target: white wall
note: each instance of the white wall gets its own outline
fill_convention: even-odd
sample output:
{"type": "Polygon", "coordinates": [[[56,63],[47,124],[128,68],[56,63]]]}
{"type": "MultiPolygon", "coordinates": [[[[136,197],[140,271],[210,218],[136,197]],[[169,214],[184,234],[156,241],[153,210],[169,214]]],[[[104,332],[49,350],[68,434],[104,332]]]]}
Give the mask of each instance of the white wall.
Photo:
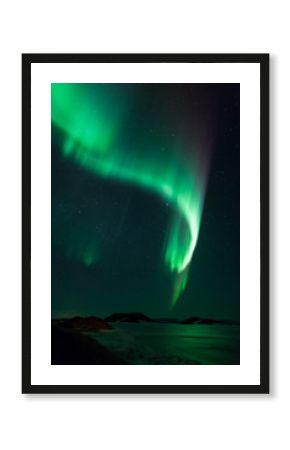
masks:
{"type": "Polygon", "coordinates": [[[176,449],[180,447],[230,449],[258,448],[269,449],[280,446],[287,449],[288,433],[289,370],[288,329],[290,317],[289,266],[289,173],[290,160],[289,135],[289,100],[290,88],[289,38],[287,2],[282,0],[257,2],[251,1],[169,1],[103,1],[16,1],[11,0],[0,5],[0,39],[1,57],[0,108],[1,138],[0,142],[1,222],[0,242],[1,258],[1,324],[0,329],[1,357],[0,408],[2,412],[0,438],[1,447],[5,449],[27,448],[34,449],[102,447],[134,449],[157,448],[176,449]],[[267,52],[271,53],[271,147],[272,205],[271,223],[272,231],[271,256],[272,275],[271,338],[271,396],[265,396],[25,396],[21,395],[21,339],[20,216],[21,122],[21,57],[22,52],[267,52]]]}

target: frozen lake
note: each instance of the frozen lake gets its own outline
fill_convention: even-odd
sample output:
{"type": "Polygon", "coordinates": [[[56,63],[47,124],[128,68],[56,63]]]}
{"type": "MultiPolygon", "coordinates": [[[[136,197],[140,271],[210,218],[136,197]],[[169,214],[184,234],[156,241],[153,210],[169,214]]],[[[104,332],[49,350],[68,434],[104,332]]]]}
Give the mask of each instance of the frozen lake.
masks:
{"type": "Polygon", "coordinates": [[[191,325],[152,323],[113,323],[113,330],[96,333],[86,333],[98,340],[101,344],[120,356],[131,364],[208,364],[212,365],[221,364],[240,364],[240,327],[236,325],[199,325],[195,324],[191,325]]]}

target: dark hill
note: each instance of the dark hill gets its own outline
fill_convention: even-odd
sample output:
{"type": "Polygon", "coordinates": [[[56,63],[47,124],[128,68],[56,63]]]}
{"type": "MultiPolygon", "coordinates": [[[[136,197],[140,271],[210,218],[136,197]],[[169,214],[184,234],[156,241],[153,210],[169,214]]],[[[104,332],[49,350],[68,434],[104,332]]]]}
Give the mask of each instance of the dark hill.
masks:
{"type": "Polygon", "coordinates": [[[202,318],[193,316],[182,321],[183,324],[191,324],[206,325],[219,324],[223,323],[222,321],[208,318],[202,318]]]}
{"type": "Polygon", "coordinates": [[[180,322],[180,320],[173,318],[169,318],[163,317],[165,318],[160,318],[154,319],[154,322],[161,323],[167,324],[165,323],[172,324],[179,324],[183,322],[180,322]]]}
{"type": "Polygon", "coordinates": [[[52,326],[51,339],[51,364],[58,365],[98,365],[102,364],[111,365],[117,365],[128,364],[124,360],[99,344],[97,341],[76,331],[65,329],[58,326],[52,326]]]}
{"type": "Polygon", "coordinates": [[[142,313],[114,313],[104,319],[106,323],[107,322],[128,322],[132,323],[145,322],[153,322],[153,320],[147,316],[142,313]]]}
{"type": "Polygon", "coordinates": [[[184,324],[189,324],[200,323],[201,319],[200,317],[194,316],[195,317],[190,317],[185,319],[180,323],[184,324]]]}
{"type": "Polygon", "coordinates": [[[58,321],[58,325],[64,328],[82,331],[86,331],[91,332],[103,330],[112,329],[112,327],[103,320],[98,317],[93,316],[87,317],[81,317],[77,316],[69,319],[64,319],[60,321],[58,321]]]}

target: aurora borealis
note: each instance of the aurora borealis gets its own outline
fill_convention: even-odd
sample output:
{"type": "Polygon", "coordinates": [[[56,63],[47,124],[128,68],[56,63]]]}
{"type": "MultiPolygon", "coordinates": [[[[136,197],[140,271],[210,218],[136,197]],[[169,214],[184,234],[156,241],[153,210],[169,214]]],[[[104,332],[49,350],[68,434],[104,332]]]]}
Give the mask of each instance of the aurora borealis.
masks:
{"type": "MultiPolygon", "coordinates": [[[[147,301],[139,293],[138,280],[143,279],[140,289],[148,294],[149,286],[158,285],[158,294],[153,294],[152,298],[160,296],[167,309],[175,309],[185,293],[193,271],[192,264],[198,247],[207,195],[207,186],[213,170],[225,171],[227,167],[220,169],[215,161],[216,153],[230,150],[228,146],[239,144],[238,111],[230,120],[229,127],[235,127],[230,140],[226,143],[226,134],[218,129],[221,114],[227,115],[227,108],[236,110],[239,93],[238,85],[216,85],[70,84],[52,84],[51,92],[52,144],[52,232],[53,257],[59,270],[53,284],[53,290],[59,290],[58,298],[65,296],[65,288],[59,288],[60,271],[79,270],[82,284],[87,290],[89,308],[100,301],[95,298],[97,293],[103,298],[107,298],[103,291],[110,278],[110,268],[120,282],[120,296],[136,297],[136,310],[144,310],[142,303],[147,301]],[[131,284],[121,279],[136,271],[131,284]],[[142,226],[138,233],[138,217],[144,217],[142,226]],[[150,219],[154,224],[146,230],[143,225],[150,219]],[[143,288],[149,276],[148,288],[143,288]],[[134,234],[138,237],[134,246],[134,234]],[[139,264],[141,268],[137,275],[139,264]]],[[[224,208],[237,207],[233,215],[233,221],[237,220],[239,203],[238,192],[234,190],[232,200],[219,199],[223,204],[219,209],[224,214],[224,208]]],[[[78,286],[67,291],[73,291],[71,309],[75,311],[78,303],[86,302],[77,292],[78,286]]],[[[239,268],[237,248],[234,252],[235,267],[228,267],[229,273],[235,269],[234,279],[239,268]]],[[[239,159],[234,159],[233,173],[239,169],[239,159]]],[[[114,310],[117,304],[113,300],[106,310],[114,310]]],[[[214,215],[218,210],[218,204],[213,204],[214,215]]],[[[233,246],[234,240],[229,232],[229,238],[233,246]]],[[[59,308],[55,306],[56,310],[65,310],[63,305],[59,308]]],[[[62,279],[70,278],[67,272],[62,279]]],[[[226,159],[222,154],[222,165],[226,159]]],[[[191,303],[197,302],[195,295],[191,303]]],[[[124,307],[129,308],[125,299],[124,307]]],[[[122,303],[117,306],[122,310],[122,303]]]]}

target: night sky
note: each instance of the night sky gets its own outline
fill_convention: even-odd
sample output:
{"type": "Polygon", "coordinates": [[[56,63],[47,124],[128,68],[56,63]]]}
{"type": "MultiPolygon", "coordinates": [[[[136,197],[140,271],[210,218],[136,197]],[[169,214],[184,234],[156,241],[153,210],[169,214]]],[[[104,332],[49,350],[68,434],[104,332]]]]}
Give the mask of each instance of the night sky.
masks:
{"type": "Polygon", "coordinates": [[[153,317],[170,317],[183,318],[194,315],[222,319],[239,319],[240,299],[239,270],[240,248],[240,84],[52,84],[52,316],[93,315],[104,317],[114,312],[142,312],[153,317]]]}

